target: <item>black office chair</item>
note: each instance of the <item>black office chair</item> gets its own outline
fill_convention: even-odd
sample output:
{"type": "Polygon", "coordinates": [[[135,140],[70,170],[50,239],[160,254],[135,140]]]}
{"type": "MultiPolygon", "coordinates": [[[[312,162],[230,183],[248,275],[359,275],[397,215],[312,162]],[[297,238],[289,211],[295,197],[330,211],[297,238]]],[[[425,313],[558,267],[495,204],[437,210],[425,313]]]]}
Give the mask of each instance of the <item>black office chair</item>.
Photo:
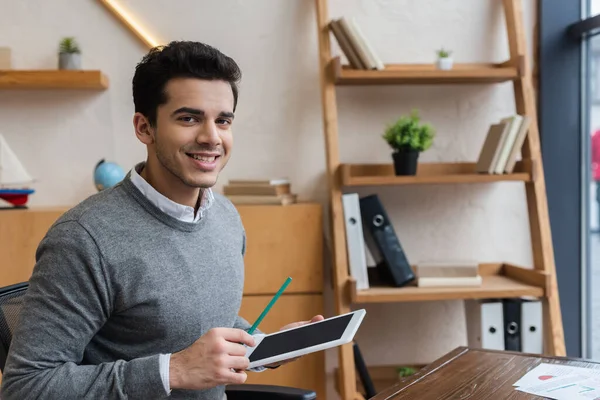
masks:
{"type": "MultiPolygon", "coordinates": [[[[28,283],[24,282],[8,286],[0,289],[0,371],[4,371],[7,356],[12,338],[12,334],[17,323],[22,303],[22,297],[25,293],[28,287],[28,283]]],[[[247,384],[240,385],[230,385],[226,387],[227,400],[246,400],[250,399],[273,400],[312,400],[316,399],[316,395],[315,391],[281,386],[269,385],[247,384]]]]}

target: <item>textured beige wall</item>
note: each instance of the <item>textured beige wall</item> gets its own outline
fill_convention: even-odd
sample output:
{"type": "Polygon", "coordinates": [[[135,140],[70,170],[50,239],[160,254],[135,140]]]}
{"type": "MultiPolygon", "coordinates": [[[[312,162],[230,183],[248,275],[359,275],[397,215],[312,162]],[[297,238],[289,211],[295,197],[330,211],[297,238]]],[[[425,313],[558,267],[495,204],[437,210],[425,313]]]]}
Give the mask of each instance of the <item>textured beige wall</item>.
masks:
{"type": "MultiPolygon", "coordinates": [[[[62,36],[75,35],[82,45],[84,68],[103,70],[111,79],[111,88],[105,92],[0,92],[0,131],[38,181],[31,205],[74,204],[94,192],[91,173],[98,158],[108,158],[128,168],[144,157],[144,148],[137,142],[132,129],[132,107],[130,85],[134,66],[147,49],[95,1],[55,0],[51,2],[0,0],[0,46],[12,46],[15,69],[55,68],[57,43],[62,36]]],[[[235,144],[233,156],[220,180],[219,187],[231,177],[289,176],[300,199],[326,202],[326,189],[314,4],[313,0],[196,1],[122,0],[122,4],[132,11],[160,40],[187,39],[209,42],[236,59],[244,72],[239,108],[234,128],[235,144]]],[[[396,230],[411,262],[421,259],[469,258],[484,261],[502,261],[531,265],[524,187],[516,182],[488,185],[384,188],[378,191],[396,225],[396,230]]],[[[421,156],[422,161],[474,161],[490,124],[515,111],[511,84],[489,86],[343,87],[338,90],[342,162],[389,162],[391,153],[379,136],[386,123],[415,107],[438,128],[438,135],[432,148],[421,156]]],[[[454,50],[456,62],[503,61],[508,55],[504,18],[500,0],[330,0],[330,16],[354,16],[385,63],[433,62],[434,51],[443,45],[454,50]]],[[[416,303],[367,306],[368,318],[357,336],[368,362],[375,364],[427,363],[465,342],[462,301],[434,303],[416,303]]],[[[524,0],[527,32],[531,46],[532,0],[524,0]]],[[[335,352],[328,353],[328,371],[334,369],[337,360],[335,352]]]]}

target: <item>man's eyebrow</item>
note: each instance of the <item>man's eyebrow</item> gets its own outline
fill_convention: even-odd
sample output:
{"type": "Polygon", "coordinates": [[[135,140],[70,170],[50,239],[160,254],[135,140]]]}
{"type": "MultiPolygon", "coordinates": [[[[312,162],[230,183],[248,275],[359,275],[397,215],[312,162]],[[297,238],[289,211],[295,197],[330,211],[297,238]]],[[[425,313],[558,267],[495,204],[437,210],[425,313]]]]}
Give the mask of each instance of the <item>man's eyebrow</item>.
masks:
{"type": "MultiPolygon", "coordinates": [[[[194,108],[188,107],[181,107],[172,112],[173,117],[175,115],[184,113],[191,114],[199,116],[204,116],[206,113],[202,110],[194,108]]],[[[231,112],[223,111],[219,113],[219,116],[222,117],[234,119],[235,115],[231,112]]]]}
{"type": "Polygon", "coordinates": [[[204,111],[202,110],[189,107],[181,107],[173,111],[172,115],[175,115],[183,113],[187,113],[197,115],[204,115],[204,111]]]}

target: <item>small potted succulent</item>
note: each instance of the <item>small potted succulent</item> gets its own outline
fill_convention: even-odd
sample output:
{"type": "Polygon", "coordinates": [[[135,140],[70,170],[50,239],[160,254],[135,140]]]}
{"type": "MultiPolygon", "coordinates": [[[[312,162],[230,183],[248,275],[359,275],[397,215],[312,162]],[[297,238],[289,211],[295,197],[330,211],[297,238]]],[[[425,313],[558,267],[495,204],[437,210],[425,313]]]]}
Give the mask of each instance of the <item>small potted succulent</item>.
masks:
{"type": "Polygon", "coordinates": [[[453,66],[452,52],[443,48],[437,51],[437,65],[438,69],[443,70],[451,70],[453,66]]]}
{"type": "Polygon", "coordinates": [[[383,134],[383,138],[393,150],[392,156],[394,165],[394,170],[396,175],[416,175],[419,154],[428,149],[432,144],[435,133],[434,128],[428,123],[421,123],[419,115],[417,110],[413,110],[410,115],[401,117],[394,123],[388,126],[383,134]]]}
{"type": "Polygon", "coordinates": [[[78,44],[73,37],[65,37],[60,41],[59,46],[59,70],[77,70],[81,69],[81,52],[78,44]]]}

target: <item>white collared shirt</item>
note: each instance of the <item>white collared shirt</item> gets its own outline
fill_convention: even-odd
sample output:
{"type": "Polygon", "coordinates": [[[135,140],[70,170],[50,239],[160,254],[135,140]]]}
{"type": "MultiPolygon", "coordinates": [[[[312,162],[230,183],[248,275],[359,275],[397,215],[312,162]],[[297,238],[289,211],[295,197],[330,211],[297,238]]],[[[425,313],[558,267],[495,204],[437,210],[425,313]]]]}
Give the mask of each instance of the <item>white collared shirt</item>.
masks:
{"type": "Polygon", "coordinates": [[[186,205],[183,205],[173,201],[160,193],[145,180],[141,177],[140,173],[145,163],[140,163],[133,168],[131,172],[131,181],[152,203],[165,213],[173,217],[186,222],[198,222],[214,202],[214,195],[210,187],[202,191],[203,196],[197,215],[194,208],[186,205]]]}

